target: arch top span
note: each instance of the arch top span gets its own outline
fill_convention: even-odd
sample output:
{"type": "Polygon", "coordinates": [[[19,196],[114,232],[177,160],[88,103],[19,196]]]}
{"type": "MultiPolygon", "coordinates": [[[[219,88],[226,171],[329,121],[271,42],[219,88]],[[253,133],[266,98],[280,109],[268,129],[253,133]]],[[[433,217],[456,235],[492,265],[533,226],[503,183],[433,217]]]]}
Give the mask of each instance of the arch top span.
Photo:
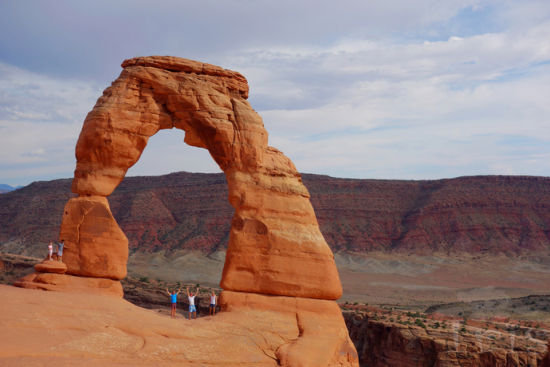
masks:
{"type": "Polygon", "coordinates": [[[223,79],[228,89],[238,92],[244,99],[248,99],[249,87],[246,78],[241,74],[232,70],[224,69],[218,66],[178,57],[166,56],[151,56],[147,57],[140,57],[124,60],[121,65],[124,68],[136,66],[152,67],[173,72],[182,72],[190,74],[211,76],[223,79]]]}
{"type": "Polygon", "coordinates": [[[320,232],[308,193],[293,163],[281,151],[268,146],[268,135],[261,118],[248,103],[248,84],[241,74],[212,65],[170,56],[136,57],[123,62],[121,75],[107,88],[85,120],[76,147],[77,162],[72,189],[79,197],[70,200],[66,206],[60,235],[69,241],[65,257],[69,274],[119,279],[126,275],[127,240],[112,216],[106,199],[123,179],[128,169],[137,162],[150,137],[161,129],[178,128],[184,130],[186,144],[207,149],[226,176],[230,203],[235,209],[221,285],[224,289],[234,291],[325,299],[338,299],[342,292],[332,253],[320,232]]]}
{"type": "Polygon", "coordinates": [[[121,64],[124,68],[120,76],[104,92],[86,118],[76,148],[77,163],[72,188],[73,192],[80,194],[108,196],[123,179],[128,169],[137,162],[150,137],[161,129],[179,128],[185,131],[185,142],[190,145],[207,149],[223,171],[242,163],[246,165],[261,166],[263,152],[267,146],[267,134],[261,118],[248,104],[248,83],[241,74],[212,65],[176,57],[151,56],[126,60],[121,64]]]}

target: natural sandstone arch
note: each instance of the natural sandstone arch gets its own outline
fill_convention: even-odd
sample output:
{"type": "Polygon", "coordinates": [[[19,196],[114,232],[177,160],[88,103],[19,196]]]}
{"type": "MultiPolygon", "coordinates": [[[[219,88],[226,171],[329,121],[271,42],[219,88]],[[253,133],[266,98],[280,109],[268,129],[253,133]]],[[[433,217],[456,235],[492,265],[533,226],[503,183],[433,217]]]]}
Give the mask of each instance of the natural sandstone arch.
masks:
{"type": "Polygon", "coordinates": [[[180,58],[153,56],[124,60],[122,73],[104,92],[86,118],[76,146],[77,165],[71,190],[80,196],[69,200],[65,208],[60,234],[67,244],[64,258],[68,274],[98,278],[121,279],[125,276],[128,253],[128,241],[111,214],[107,198],[122,180],[130,167],[137,162],[150,137],[161,129],[179,128],[185,131],[185,143],[207,149],[226,176],[230,203],[235,209],[221,285],[225,290],[266,294],[337,300],[343,293],[332,253],[320,232],[308,193],[293,163],[277,149],[268,146],[268,135],[261,118],[247,102],[248,86],[245,78],[238,73],[211,65],[180,58]]]}

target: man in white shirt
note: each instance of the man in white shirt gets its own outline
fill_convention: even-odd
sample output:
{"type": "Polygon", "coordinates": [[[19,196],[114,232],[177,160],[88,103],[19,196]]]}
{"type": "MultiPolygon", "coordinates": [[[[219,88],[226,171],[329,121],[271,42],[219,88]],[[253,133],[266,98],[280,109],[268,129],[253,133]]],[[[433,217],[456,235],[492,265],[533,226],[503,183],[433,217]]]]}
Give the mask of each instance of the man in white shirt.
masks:
{"type": "Polygon", "coordinates": [[[196,320],[197,316],[195,302],[195,297],[198,295],[199,291],[199,287],[196,288],[196,292],[194,294],[189,292],[189,287],[186,288],[189,302],[189,318],[190,320],[192,316],[194,313],[194,317],[196,320]]]}

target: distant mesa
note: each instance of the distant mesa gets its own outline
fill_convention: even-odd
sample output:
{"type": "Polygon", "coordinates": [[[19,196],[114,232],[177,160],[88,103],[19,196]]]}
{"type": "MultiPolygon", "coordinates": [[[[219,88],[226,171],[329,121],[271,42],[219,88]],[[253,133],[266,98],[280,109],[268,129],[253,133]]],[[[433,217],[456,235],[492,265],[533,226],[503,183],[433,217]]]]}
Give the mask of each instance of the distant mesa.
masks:
{"type": "Polygon", "coordinates": [[[162,129],[178,128],[185,131],[185,141],[188,145],[207,149],[226,177],[229,202],[235,208],[221,284],[224,291],[220,298],[221,307],[227,310],[258,308],[273,312],[293,313],[300,324],[300,338],[277,351],[277,358],[284,365],[312,365],[312,360],[327,365],[357,365],[357,356],[338,307],[333,301],[342,295],[342,289],[332,253],[320,231],[308,192],[292,162],[280,151],[268,145],[268,135],[261,118],[248,103],[248,83],[241,74],[212,65],[174,57],[151,56],[124,60],[122,73],[103,93],[85,119],[76,147],[76,167],[71,190],[79,196],[70,199],[65,206],[59,237],[65,240],[64,262],[67,266],[66,274],[59,274],[45,268],[19,282],[22,287],[47,287],[60,290],[90,288],[116,294],[118,281],[125,277],[128,254],[128,240],[113,216],[107,198],[123,179],[128,169],[138,161],[150,137],[162,129]]]}
{"type": "MultiPolygon", "coordinates": [[[[399,180],[348,179],[301,173],[302,179],[311,196],[311,200],[322,234],[334,252],[359,254],[375,251],[424,255],[439,253],[460,257],[464,255],[495,256],[504,254],[511,257],[550,255],[550,177],[522,176],[481,176],[421,181],[399,180]]],[[[126,177],[109,198],[109,204],[114,217],[129,240],[130,251],[144,254],[183,251],[198,251],[205,255],[226,250],[234,209],[227,200],[228,194],[227,182],[224,173],[213,174],[179,172],[160,176],[126,177]]],[[[22,189],[0,196],[0,243],[5,252],[14,252],[10,245],[14,240],[21,243],[15,252],[35,256],[43,256],[44,240],[57,236],[61,222],[61,213],[66,202],[71,196],[69,179],[34,182],[22,189]],[[29,221],[42,225],[28,226],[29,221]]]]}
{"type": "Polygon", "coordinates": [[[13,191],[19,188],[21,188],[21,186],[13,187],[9,185],[5,184],[0,184],[0,194],[13,191]]]}

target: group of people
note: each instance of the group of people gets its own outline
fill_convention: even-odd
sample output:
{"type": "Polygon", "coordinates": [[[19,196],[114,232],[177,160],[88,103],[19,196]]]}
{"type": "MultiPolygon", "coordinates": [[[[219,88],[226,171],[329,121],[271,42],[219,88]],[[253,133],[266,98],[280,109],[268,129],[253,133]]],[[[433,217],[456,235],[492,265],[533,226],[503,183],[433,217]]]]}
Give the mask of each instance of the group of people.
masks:
{"type": "MultiPolygon", "coordinates": [[[[194,293],[189,291],[189,287],[187,287],[186,290],[189,303],[189,318],[190,320],[193,316],[196,320],[197,316],[197,311],[195,303],[195,298],[200,292],[200,287],[197,287],[194,293]]],[[[170,297],[171,303],[171,316],[174,318],[176,314],[177,297],[181,291],[181,286],[177,291],[175,290],[171,292],[166,287],[166,291],[170,297]]],[[[209,311],[209,315],[215,315],[216,311],[217,300],[217,296],[214,290],[211,290],[210,299],[209,311]]],[[[63,251],[65,244],[62,238],[61,241],[57,243],[57,260],[61,262],[62,261],[63,251]]],[[[48,256],[49,260],[53,260],[53,241],[50,241],[48,247],[48,256]]]]}
{"type": "MultiPolygon", "coordinates": [[[[197,287],[194,293],[189,291],[189,286],[186,289],[189,305],[189,311],[188,316],[190,320],[193,316],[196,320],[197,316],[197,311],[195,303],[195,298],[200,292],[200,287],[197,287]]],[[[181,286],[177,291],[175,290],[171,292],[166,287],[166,293],[170,296],[171,304],[171,315],[173,319],[176,315],[177,296],[181,293],[181,286]]],[[[216,310],[217,298],[214,290],[211,290],[210,299],[209,311],[209,315],[215,315],[216,310]]]]}
{"type": "MultiPolygon", "coordinates": [[[[61,239],[61,241],[57,243],[57,260],[61,262],[62,260],[63,251],[65,244],[63,239],[61,239]]],[[[53,241],[50,241],[48,247],[48,252],[49,260],[53,260],[53,241]]]]}

